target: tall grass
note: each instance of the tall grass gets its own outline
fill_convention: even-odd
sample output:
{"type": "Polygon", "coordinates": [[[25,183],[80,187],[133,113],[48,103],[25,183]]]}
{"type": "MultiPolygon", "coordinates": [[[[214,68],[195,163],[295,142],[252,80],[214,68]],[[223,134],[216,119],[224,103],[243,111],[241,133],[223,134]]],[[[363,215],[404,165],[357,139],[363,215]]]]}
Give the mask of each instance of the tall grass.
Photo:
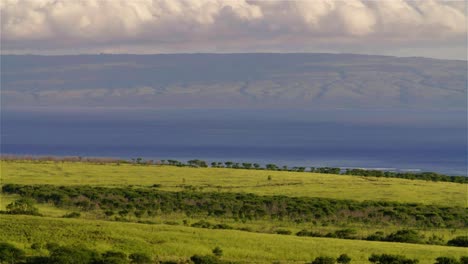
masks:
{"type": "Polygon", "coordinates": [[[192,186],[202,191],[241,192],[253,193],[261,195],[279,195],[334,198],[339,199],[392,201],[408,203],[417,203],[467,207],[467,184],[386,178],[364,177],[326,174],[274,171],[234,169],[214,168],[194,168],[169,166],[117,164],[98,164],[75,162],[41,162],[19,161],[1,161],[1,178],[3,183],[35,184],[78,185],[125,186],[130,185],[149,186],[155,184],[161,184],[161,190],[176,191],[192,186]]]}
{"type": "Polygon", "coordinates": [[[42,217],[0,215],[0,241],[8,241],[26,249],[31,254],[39,254],[29,248],[32,243],[56,242],[65,245],[75,245],[80,244],[102,251],[113,249],[128,252],[145,252],[161,259],[176,259],[187,258],[194,254],[210,254],[212,249],[217,246],[222,247],[224,254],[224,259],[253,263],[270,263],[274,261],[305,263],[320,255],[327,255],[335,257],[345,252],[353,258],[353,263],[367,263],[367,259],[371,253],[377,253],[400,254],[419,259],[421,263],[433,263],[435,258],[442,255],[459,257],[467,254],[466,249],[453,247],[426,245],[348,240],[327,238],[315,238],[253,233],[231,230],[210,230],[179,226],[153,225],[73,219],[41,218],[42,217]]]}

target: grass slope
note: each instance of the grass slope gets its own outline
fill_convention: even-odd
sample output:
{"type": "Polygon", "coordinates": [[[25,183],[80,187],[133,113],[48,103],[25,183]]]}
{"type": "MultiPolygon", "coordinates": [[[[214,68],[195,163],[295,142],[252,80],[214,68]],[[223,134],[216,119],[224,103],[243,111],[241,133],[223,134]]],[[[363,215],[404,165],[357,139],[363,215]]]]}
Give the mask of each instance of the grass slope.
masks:
{"type": "Polygon", "coordinates": [[[466,248],[425,245],[348,240],[325,238],[314,238],[252,233],[232,230],[210,230],[179,226],[159,225],[150,225],[129,223],[84,220],[80,219],[64,219],[24,216],[0,215],[0,241],[8,241],[26,249],[32,254],[37,253],[28,248],[33,243],[57,242],[63,245],[83,244],[91,248],[101,251],[112,249],[128,252],[146,252],[161,259],[179,259],[188,257],[194,254],[210,254],[212,249],[216,246],[220,246],[224,252],[224,259],[253,263],[269,263],[276,261],[291,263],[303,263],[311,260],[320,255],[337,256],[342,253],[348,253],[353,259],[353,263],[367,263],[367,259],[371,253],[381,253],[400,254],[419,259],[421,263],[433,263],[435,258],[442,255],[459,257],[463,255],[467,255],[466,248]]]}
{"type": "Polygon", "coordinates": [[[192,186],[201,187],[203,191],[247,192],[262,195],[277,195],[319,197],[342,199],[393,201],[411,203],[433,204],[447,206],[467,206],[468,196],[468,184],[385,178],[379,178],[308,173],[254,170],[213,168],[196,168],[165,166],[122,165],[60,162],[38,163],[23,161],[1,161],[1,175],[2,183],[32,184],[76,185],[86,184],[108,186],[145,185],[162,184],[161,190],[179,191],[185,186],[192,186]],[[271,180],[266,179],[271,175],[271,180]]]}

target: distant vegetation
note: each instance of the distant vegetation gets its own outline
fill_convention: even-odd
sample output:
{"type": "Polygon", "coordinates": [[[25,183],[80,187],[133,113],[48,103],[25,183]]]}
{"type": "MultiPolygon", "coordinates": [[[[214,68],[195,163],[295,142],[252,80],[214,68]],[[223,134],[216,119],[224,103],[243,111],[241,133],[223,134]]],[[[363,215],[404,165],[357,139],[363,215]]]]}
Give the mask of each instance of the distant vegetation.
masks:
{"type": "MultiPolygon", "coordinates": [[[[468,177],[462,176],[452,176],[431,172],[422,172],[418,173],[410,172],[399,172],[378,170],[358,169],[344,169],[333,167],[302,167],[298,166],[292,167],[285,166],[280,166],[271,163],[267,164],[263,167],[257,163],[252,163],[227,161],[225,162],[210,162],[212,168],[224,168],[281,171],[300,172],[308,172],[326,174],[338,174],[356,176],[375,177],[398,178],[416,180],[451,182],[460,183],[468,183],[468,177]]],[[[199,167],[204,168],[209,167],[206,161],[197,159],[189,160],[185,163],[177,160],[145,160],[142,158],[134,158],[130,160],[126,160],[111,158],[94,158],[72,157],[59,157],[47,156],[43,157],[23,156],[2,156],[1,160],[8,160],[12,161],[17,160],[44,161],[82,162],[86,162],[102,164],[110,163],[117,164],[125,164],[127,163],[139,165],[168,165],[182,167],[199,167]]]]}
{"type": "MultiPolygon", "coordinates": [[[[171,192],[138,188],[112,188],[85,186],[23,185],[7,184],[2,187],[2,192],[6,194],[19,194],[22,198],[11,205],[15,205],[24,200],[33,199],[41,203],[52,203],[58,207],[73,208],[84,211],[98,210],[105,214],[105,218],[121,221],[137,221],[144,216],[153,216],[179,212],[189,216],[209,216],[231,218],[241,221],[264,219],[278,219],[297,223],[322,221],[340,225],[353,223],[380,224],[386,223],[400,226],[425,227],[464,228],[468,220],[468,215],[465,208],[455,207],[441,207],[412,204],[405,204],[390,202],[367,201],[363,202],[320,198],[276,196],[260,196],[252,194],[236,193],[212,193],[191,191],[171,192]]],[[[430,241],[424,241],[423,237],[415,231],[409,230],[402,230],[385,236],[381,233],[362,238],[357,237],[353,229],[342,229],[332,233],[324,234],[303,230],[297,233],[298,236],[306,236],[372,240],[379,241],[415,243],[433,243],[430,241]]],[[[202,221],[191,225],[195,227],[223,229],[233,229],[227,225],[213,225],[206,221],[202,221]]],[[[465,246],[466,238],[460,237],[450,241],[449,245],[460,246],[465,246]]],[[[277,234],[291,234],[288,230],[278,230],[277,234]]],[[[11,210],[9,204],[6,213],[17,214],[16,210],[11,210]]],[[[24,210],[24,214],[31,214],[29,210],[24,210]]],[[[31,204],[27,208],[34,208],[31,204]]]]}

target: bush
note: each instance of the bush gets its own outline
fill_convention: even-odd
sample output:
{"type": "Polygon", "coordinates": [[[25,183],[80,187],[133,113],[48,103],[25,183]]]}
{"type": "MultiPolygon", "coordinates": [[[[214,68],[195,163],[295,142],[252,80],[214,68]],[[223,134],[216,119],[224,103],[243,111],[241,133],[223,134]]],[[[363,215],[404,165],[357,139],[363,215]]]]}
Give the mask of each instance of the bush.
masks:
{"type": "Polygon", "coordinates": [[[223,250],[219,247],[218,246],[216,247],[212,250],[212,252],[215,256],[220,257],[223,255],[223,250]]]}
{"type": "Polygon", "coordinates": [[[22,250],[9,243],[1,242],[0,243],[0,263],[6,263],[13,264],[22,262],[25,258],[25,252],[22,250]]]}
{"type": "Polygon", "coordinates": [[[460,263],[456,258],[452,257],[439,257],[435,259],[437,260],[436,261],[435,264],[460,264],[460,263]]]}
{"type": "Polygon", "coordinates": [[[132,264],[147,264],[152,263],[152,260],[150,256],[144,253],[133,253],[129,256],[129,260],[130,259],[132,264]]]}
{"type": "Polygon", "coordinates": [[[412,230],[400,230],[387,236],[385,240],[387,241],[394,242],[414,243],[422,243],[422,238],[420,234],[416,231],[412,230]]]}
{"type": "Polygon", "coordinates": [[[22,198],[20,199],[15,201],[7,205],[6,209],[9,214],[15,214],[34,215],[40,215],[38,210],[34,205],[34,201],[31,199],[26,198],[22,198]]]}
{"type": "Polygon", "coordinates": [[[191,227],[206,228],[211,228],[212,226],[213,225],[209,222],[202,220],[201,220],[197,222],[192,224],[191,227]]]}
{"type": "Polygon", "coordinates": [[[45,256],[29,256],[31,257],[27,257],[24,263],[27,264],[42,264],[49,263],[49,257],[45,256]]]}
{"type": "Polygon", "coordinates": [[[73,212],[63,215],[63,218],[78,218],[82,215],[78,212],[73,212]]]}
{"type": "Polygon", "coordinates": [[[468,256],[462,256],[460,259],[460,263],[463,264],[468,264],[468,256]]]}
{"type": "Polygon", "coordinates": [[[97,263],[102,264],[124,264],[128,263],[127,255],[126,254],[122,252],[112,251],[108,251],[104,253],[103,252],[101,260],[97,263]]]}
{"type": "Polygon", "coordinates": [[[31,244],[31,249],[36,250],[41,250],[43,248],[43,244],[39,243],[36,242],[36,243],[31,244]]]}
{"type": "Polygon", "coordinates": [[[315,259],[315,260],[310,263],[312,264],[333,264],[335,263],[335,259],[331,257],[321,256],[316,258],[315,259]]]}
{"type": "Polygon", "coordinates": [[[415,264],[420,262],[416,259],[409,259],[405,257],[400,255],[382,254],[383,255],[372,254],[369,258],[368,260],[372,263],[381,264],[415,264]]]}
{"type": "Polygon", "coordinates": [[[447,244],[450,246],[464,247],[468,247],[468,236],[459,236],[449,241],[448,242],[447,244]]]}
{"type": "Polygon", "coordinates": [[[54,251],[55,249],[60,247],[60,245],[58,243],[50,242],[46,244],[45,248],[50,252],[54,251]]]}
{"type": "Polygon", "coordinates": [[[374,234],[370,235],[366,238],[366,240],[373,241],[384,241],[385,239],[384,233],[380,231],[375,232],[374,234]]]}
{"type": "Polygon", "coordinates": [[[304,229],[296,233],[297,236],[303,236],[316,237],[320,237],[324,236],[322,234],[318,232],[310,231],[304,229]]]}
{"type": "Polygon", "coordinates": [[[212,227],[214,229],[233,229],[233,227],[229,225],[225,224],[217,224],[212,227]]]}
{"type": "Polygon", "coordinates": [[[205,256],[198,255],[194,255],[189,259],[195,264],[221,264],[222,262],[221,260],[214,256],[210,255],[203,255],[205,256]]]}
{"type": "Polygon", "coordinates": [[[338,230],[331,234],[327,234],[328,237],[333,237],[345,239],[350,239],[354,238],[355,233],[356,235],[356,230],[352,229],[340,229],[342,230],[338,230]]]}
{"type": "Polygon", "coordinates": [[[293,233],[289,230],[281,229],[280,229],[276,230],[277,235],[278,234],[285,235],[290,235],[293,233]]]}
{"type": "Polygon", "coordinates": [[[344,264],[349,264],[351,262],[351,258],[346,254],[341,254],[337,259],[337,263],[344,264]]]}
{"type": "Polygon", "coordinates": [[[94,262],[98,262],[100,258],[98,254],[94,251],[85,248],[79,247],[69,247],[59,246],[61,247],[54,248],[50,255],[49,264],[88,264],[94,262]]]}

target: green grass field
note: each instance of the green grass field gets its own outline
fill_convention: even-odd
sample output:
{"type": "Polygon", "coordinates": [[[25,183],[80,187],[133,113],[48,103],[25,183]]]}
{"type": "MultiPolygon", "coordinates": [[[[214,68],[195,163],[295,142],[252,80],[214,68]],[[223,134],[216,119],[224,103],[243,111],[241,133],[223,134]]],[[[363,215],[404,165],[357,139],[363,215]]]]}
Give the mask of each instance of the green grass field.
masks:
{"type": "Polygon", "coordinates": [[[61,162],[36,163],[25,161],[1,161],[1,175],[3,183],[32,184],[77,185],[86,184],[90,185],[113,186],[139,185],[146,186],[154,184],[162,184],[161,190],[177,191],[188,185],[200,187],[205,191],[247,192],[262,195],[276,195],[320,197],[340,199],[392,201],[410,203],[432,204],[446,206],[458,206],[467,207],[468,197],[468,185],[464,184],[444,182],[431,182],[416,180],[395,179],[308,173],[255,170],[212,168],[196,168],[165,166],[122,165],[61,162]],[[267,180],[270,175],[272,180],[267,180]]]}
{"type": "MultiPolygon", "coordinates": [[[[401,226],[372,226],[362,223],[356,223],[345,226],[328,225],[324,226],[287,221],[258,219],[245,222],[227,218],[209,217],[188,217],[181,213],[166,214],[144,218],[154,224],[144,224],[110,221],[106,221],[94,211],[83,211],[79,219],[60,218],[77,208],[58,208],[51,204],[36,204],[42,216],[0,215],[0,241],[8,241],[22,248],[30,255],[41,255],[47,252],[29,248],[32,243],[56,242],[63,245],[75,245],[80,244],[99,251],[116,250],[127,252],[145,252],[161,260],[185,260],[195,254],[210,254],[213,247],[220,246],[224,252],[223,259],[248,263],[304,263],[322,255],[336,257],[343,253],[350,255],[355,263],[370,263],[366,260],[373,253],[397,254],[419,259],[421,263],[434,263],[435,257],[468,255],[468,249],[444,246],[308,237],[298,237],[293,234],[303,228],[326,233],[343,228],[355,228],[361,237],[380,231],[388,233],[401,229],[401,226]],[[184,226],[183,220],[193,223],[201,219],[230,225],[236,229],[246,228],[254,232],[234,230],[216,230],[184,226]],[[272,234],[278,229],[288,229],[293,235],[282,235],[272,234]]],[[[160,190],[173,191],[185,190],[186,186],[195,186],[197,191],[214,192],[244,192],[262,195],[280,195],[300,197],[314,197],[357,200],[389,201],[467,207],[468,185],[455,183],[323,174],[256,170],[162,166],[129,165],[58,162],[1,161],[1,184],[13,183],[18,184],[86,185],[116,187],[137,186],[148,187],[154,184],[161,184],[160,190]]],[[[467,235],[468,229],[429,228],[417,230],[427,237],[436,235],[446,241],[456,236],[467,235]]],[[[0,210],[21,196],[1,194],[0,199],[0,210]]]]}
{"type": "Polygon", "coordinates": [[[64,219],[24,216],[15,216],[1,215],[0,220],[0,225],[3,229],[0,233],[0,241],[8,241],[33,253],[29,247],[33,243],[57,242],[63,245],[80,243],[88,247],[101,251],[112,249],[127,252],[146,252],[160,259],[183,259],[195,254],[210,254],[212,249],[217,246],[221,247],[224,252],[223,259],[251,263],[270,263],[275,260],[284,263],[302,263],[313,260],[316,256],[325,255],[336,257],[344,252],[352,257],[354,263],[368,263],[367,259],[371,253],[379,253],[400,254],[410,257],[419,259],[421,263],[433,263],[435,258],[442,255],[459,257],[467,254],[466,248],[381,242],[362,241],[325,238],[315,238],[253,233],[230,230],[208,230],[181,226],[159,225],[154,225],[75,219],[64,219]]]}

